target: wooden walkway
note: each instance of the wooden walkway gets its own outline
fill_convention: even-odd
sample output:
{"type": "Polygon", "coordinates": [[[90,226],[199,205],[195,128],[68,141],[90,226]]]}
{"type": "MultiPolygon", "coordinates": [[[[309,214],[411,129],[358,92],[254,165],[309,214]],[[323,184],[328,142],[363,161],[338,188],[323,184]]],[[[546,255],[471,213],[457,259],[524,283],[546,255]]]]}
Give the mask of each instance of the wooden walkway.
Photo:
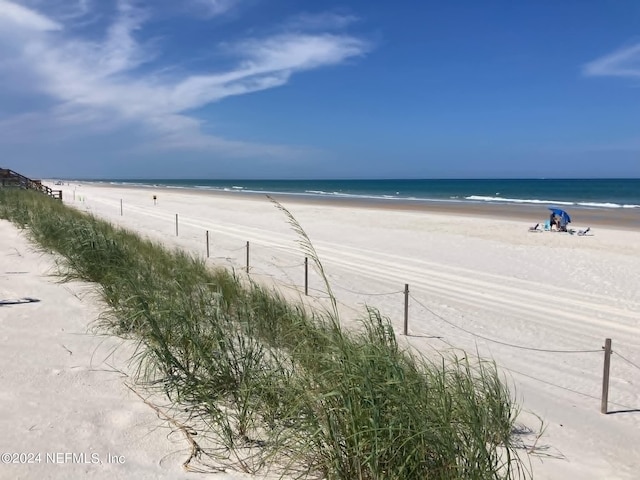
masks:
{"type": "Polygon", "coordinates": [[[12,170],[8,169],[0,168],[0,179],[2,188],[9,187],[28,189],[35,190],[57,199],[62,200],[62,190],[54,190],[49,187],[42,184],[40,180],[32,180],[12,170]]]}

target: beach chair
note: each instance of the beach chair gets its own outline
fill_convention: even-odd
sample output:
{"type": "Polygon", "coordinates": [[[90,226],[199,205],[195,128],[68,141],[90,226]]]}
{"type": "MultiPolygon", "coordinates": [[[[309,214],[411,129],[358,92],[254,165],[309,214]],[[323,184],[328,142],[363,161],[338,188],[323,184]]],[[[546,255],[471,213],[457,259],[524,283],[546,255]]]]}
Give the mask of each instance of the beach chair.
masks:
{"type": "Polygon", "coordinates": [[[538,226],[541,224],[537,223],[535,226],[531,227],[529,227],[528,231],[531,232],[538,232],[539,230],[538,231],[538,226]]]}
{"type": "Polygon", "coordinates": [[[586,228],[588,229],[578,231],[577,234],[579,236],[584,236],[590,231],[590,227],[586,228]]]}

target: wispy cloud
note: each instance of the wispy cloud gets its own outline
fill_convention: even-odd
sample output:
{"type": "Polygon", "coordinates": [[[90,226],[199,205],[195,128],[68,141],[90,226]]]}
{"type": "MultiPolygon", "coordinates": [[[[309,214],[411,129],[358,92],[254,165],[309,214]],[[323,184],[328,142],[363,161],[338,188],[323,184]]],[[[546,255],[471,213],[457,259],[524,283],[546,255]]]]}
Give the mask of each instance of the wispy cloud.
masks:
{"type": "Polygon", "coordinates": [[[101,0],[22,0],[21,3],[48,16],[57,21],[67,24],[78,21],[83,23],[87,20],[83,17],[95,15],[95,3],[101,0]]]}
{"type": "MultiPolygon", "coordinates": [[[[285,153],[286,147],[249,144],[240,140],[228,140],[208,133],[202,121],[189,112],[228,97],[282,86],[297,72],[335,65],[367,53],[371,47],[366,41],[346,34],[310,33],[299,32],[274,35],[262,38],[247,38],[226,46],[225,53],[234,55],[235,65],[224,70],[184,73],[179,77],[163,60],[160,46],[139,41],[150,12],[134,7],[129,1],[119,0],[115,17],[107,27],[101,40],[81,38],[64,29],[63,25],[39,12],[5,0],[0,0],[0,28],[8,24],[24,33],[19,41],[10,35],[4,39],[17,56],[25,78],[29,78],[34,93],[45,94],[57,104],[46,112],[26,112],[15,120],[20,125],[21,119],[39,117],[43,123],[48,117],[60,126],[76,126],[79,133],[97,123],[96,130],[137,125],[147,138],[148,143],[165,148],[222,149],[242,155],[258,150],[276,155],[285,153]]],[[[234,2],[208,0],[208,4],[222,12],[234,2]]],[[[80,2],[80,11],[91,4],[80,2]]],[[[0,76],[4,68],[0,62],[0,76]]]]}
{"type": "Polygon", "coordinates": [[[590,62],[585,65],[583,70],[585,75],[592,76],[610,76],[633,77],[640,77],[640,43],[635,44],[619,49],[611,53],[590,62]]]}
{"type": "Polygon", "coordinates": [[[11,26],[23,29],[40,31],[61,30],[62,26],[58,23],[34,11],[15,3],[3,0],[0,0],[0,26],[6,28],[11,26]]]}

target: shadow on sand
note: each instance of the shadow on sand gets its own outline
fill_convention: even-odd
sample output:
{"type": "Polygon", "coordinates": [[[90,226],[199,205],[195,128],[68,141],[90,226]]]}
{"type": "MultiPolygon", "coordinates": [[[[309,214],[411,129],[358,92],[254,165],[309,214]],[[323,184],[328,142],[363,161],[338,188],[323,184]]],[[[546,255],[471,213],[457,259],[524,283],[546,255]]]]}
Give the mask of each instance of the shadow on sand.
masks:
{"type": "Polygon", "coordinates": [[[23,304],[33,303],[40,302],[40,300],[38,299],[27,297],[23,297],[25,298],[15,299],[10,299],[0,300],[0,306],[12,305],[23,304]]]}
{"type": "Polygon", "coordinates": [[[632,413],[640,413],[640,408],[636,408],[638,409],[632,409],[616,410],[612,410],[607,412],[607,415],[617,414],[632,413]]]}

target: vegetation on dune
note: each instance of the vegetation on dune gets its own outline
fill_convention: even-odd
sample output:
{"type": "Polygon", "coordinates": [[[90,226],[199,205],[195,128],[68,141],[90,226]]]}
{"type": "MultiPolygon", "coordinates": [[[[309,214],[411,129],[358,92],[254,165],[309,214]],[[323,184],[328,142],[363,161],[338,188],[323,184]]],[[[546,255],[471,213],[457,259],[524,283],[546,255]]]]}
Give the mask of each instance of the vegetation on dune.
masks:
{"type": "MultiPolygon", "coordinates": [[[[446,356],[434,362],[400,349],[390,324],[373,308],[364,313],[362,330],[354,333],[341,328],[336,310],[317,313],[284,300],[276,292],[236,276],[233,271],[209,269],[204,261],[179,250],[169,251],[161,246],[34,192],[0,189],[0,216],[24,229],[43,250],[58,254],[61,277],[95,282],[109,308],[100,324],[112,333],[136,339],[140,344],[136,357],[139,384],[163,389],[170,402],[188,417],[189,425],[221,447],[194,452],[215,458],[216,462],[249,471],[278,468],[283,474],[330,479],[508,479],[528,476],[512,440],[517,410],[493,363],[446,356]]],[[[312,248],[305,235],[302,247],[312,248]]]]}

